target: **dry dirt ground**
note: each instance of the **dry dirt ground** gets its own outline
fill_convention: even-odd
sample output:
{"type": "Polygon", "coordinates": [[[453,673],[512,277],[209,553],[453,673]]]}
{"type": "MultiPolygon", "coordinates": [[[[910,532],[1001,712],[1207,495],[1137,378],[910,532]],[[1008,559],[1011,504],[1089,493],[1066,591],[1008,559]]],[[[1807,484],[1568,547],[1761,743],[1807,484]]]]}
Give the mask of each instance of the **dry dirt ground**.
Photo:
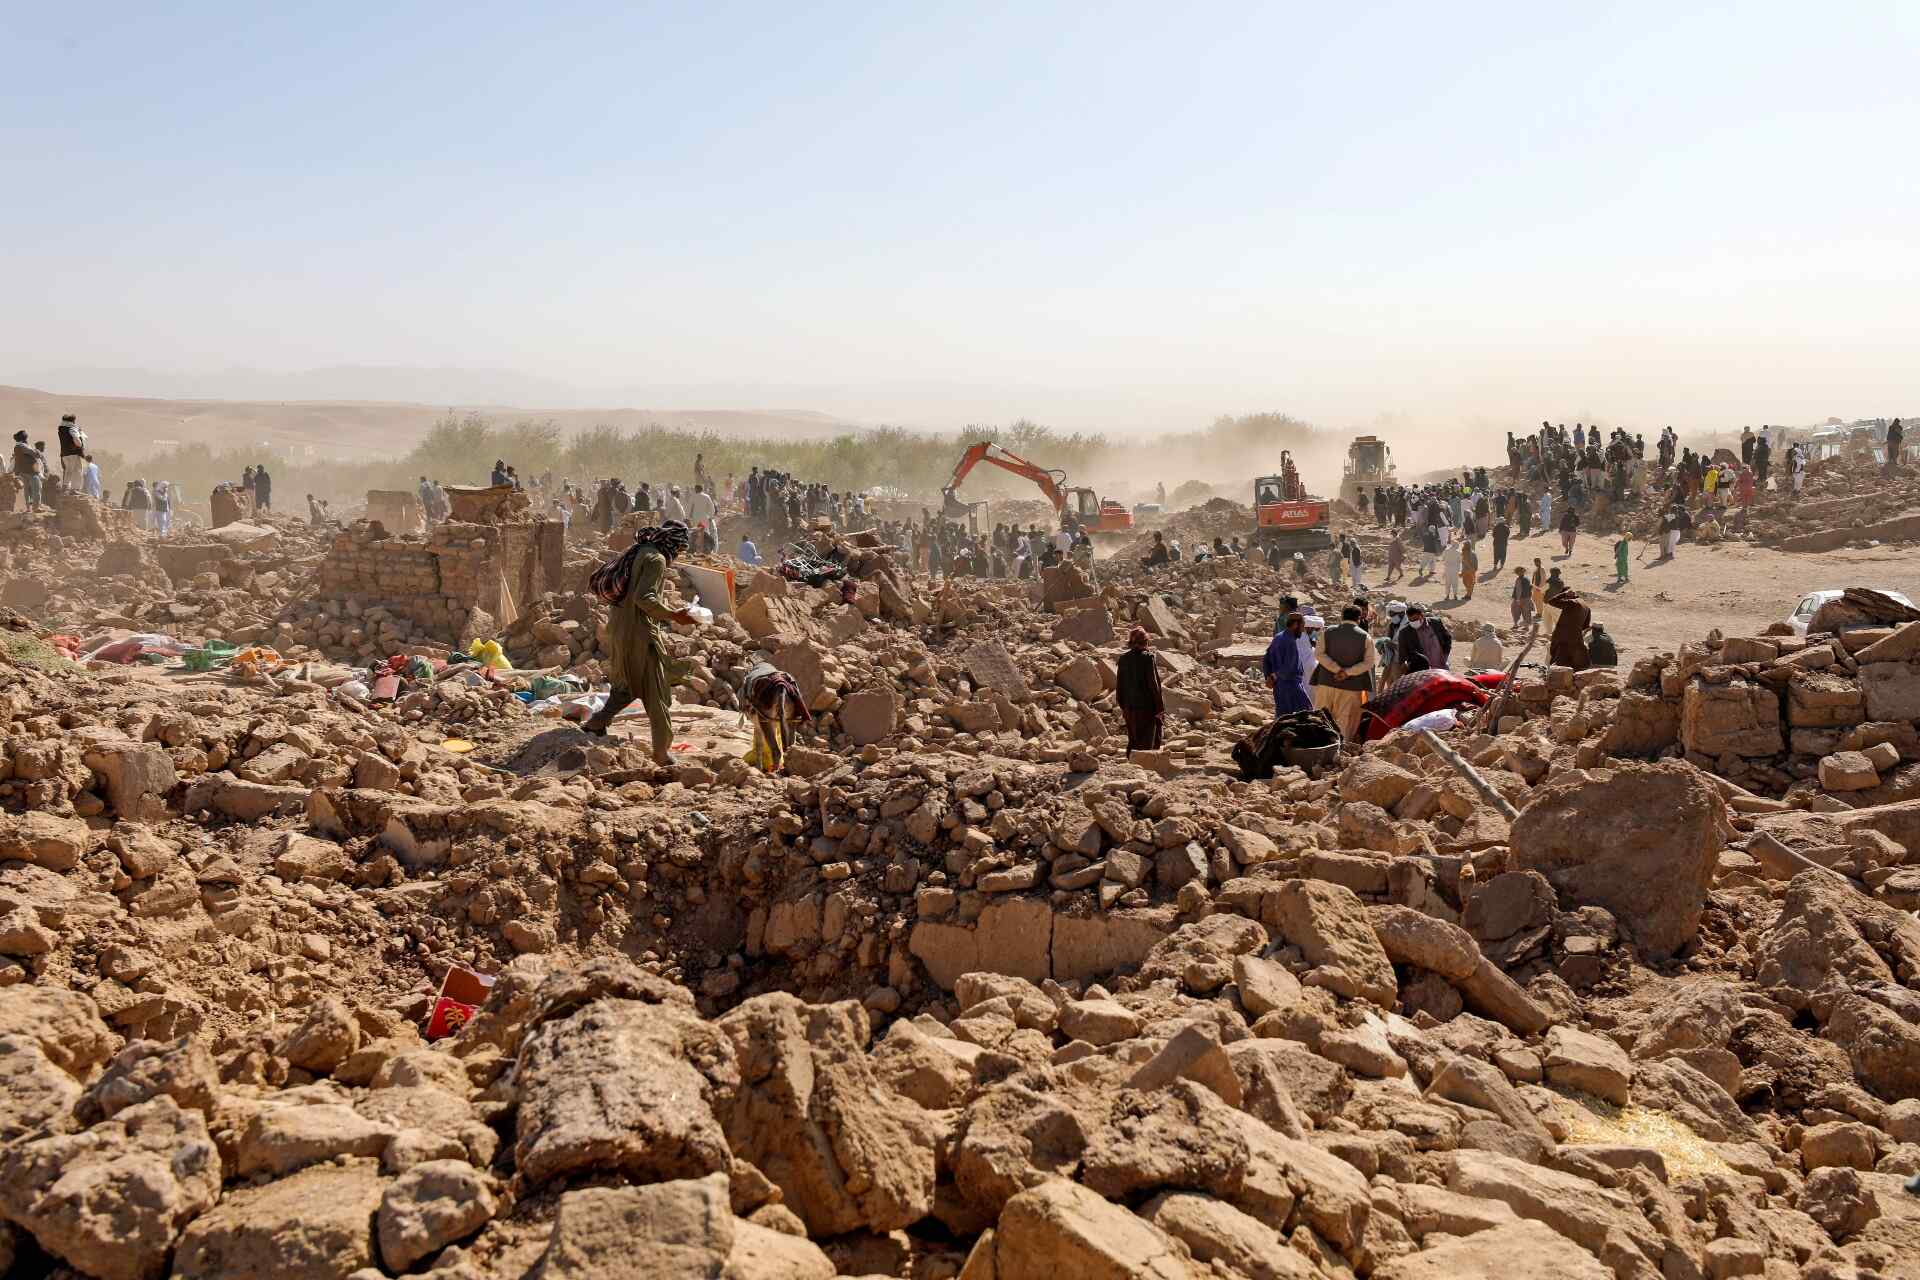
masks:
{"type": "MultiPolygon", "coordinates": [[[[1443,607],[1451,618],[1509,627],[1511,576],[1516,564],[1530,569],[1536,556],[1547,569],[1560,567],[1564,579],[1587,599],[1595,617],[1615,638],[1623,666],[1651,653],[1674,650],[1680,642],[1699,638],[1716,627],[1725,635],[1757,635],[1773,622],[1785,620],[1801,596],[1813,590],[1859,585],[1889,588],[1920,600],[1920,565],[1909,548],[1887,546],[1812,554],[1790,553],[1744,544],[1682,545],[1674,561],[1655,562],[1651,545],[1635,542],[1628,584],[1615,587],[1612,538],[1582,536],[1570,560],[1561,558],[1558,536],[1537,535],[1511,544],[1506,569],[1479,587],[1471,601],[1441,605],[1443,590],[1438,581],[1393,585],[1397,598],[1443,607]]],[[[1369,586],[1377,584],[1380,568],[1365,575],[1369,586]]],[[[1485,563],[1490,567],[1489,543],[1480,543],[1485,563]]]]}

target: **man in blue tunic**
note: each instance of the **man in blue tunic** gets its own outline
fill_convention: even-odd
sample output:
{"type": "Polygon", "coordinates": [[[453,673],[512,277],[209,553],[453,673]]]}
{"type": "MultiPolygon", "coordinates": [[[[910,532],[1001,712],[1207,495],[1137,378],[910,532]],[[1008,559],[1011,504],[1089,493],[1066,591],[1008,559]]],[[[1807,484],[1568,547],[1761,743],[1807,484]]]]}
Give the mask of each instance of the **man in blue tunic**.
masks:
{"type": "Polygon", "coordinates": [[[1300,643],[1306,619],[1297,610],[1286,614],[1282,630],[1275,634],[1262,661],[1262,670],[1267,684],[1273,690],[1275,717],[1279,718],[1312,707],[1303,683],[1304,668],[1300,643]]]}

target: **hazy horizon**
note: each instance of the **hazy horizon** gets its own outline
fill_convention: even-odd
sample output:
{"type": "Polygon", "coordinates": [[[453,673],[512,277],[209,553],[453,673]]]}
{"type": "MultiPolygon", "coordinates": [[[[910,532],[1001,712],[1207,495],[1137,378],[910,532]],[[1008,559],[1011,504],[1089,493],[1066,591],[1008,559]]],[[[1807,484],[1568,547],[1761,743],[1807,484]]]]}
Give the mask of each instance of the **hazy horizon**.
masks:
{"type": "MultiPolygon", "coordinates": [[[[0,209],[11,305],[0,319],[0,382],[85,371],[198,385],[289,385],[343,368],[371,384],[546,390],[530,407],[776,408],[937,429],[1022,418],[1117,435],[1194,429],[1221,415],[1280,411],[1339,432],[1389,422],[1413,436],[1584,418],[1686,431],[1898,413],[1910,403],[1917,250],[1906,152],[1920,115],[1911,80],[1920,10],[1887,2],[1817,12],[1773,2],[1695,15],[1648,3],[1567,10],[1504,3],[1460,11],[1397,3],[1328,8],[992,5],[926,13],[852,6],[467,7],[456,20],[362,4],[296,12],[214,2],[167,13],[130,5],[15,11],[0,21],[15,51],[0,131],[17,195],[0,209]]],[[[424,404],[524,399],[420,394],[424,404]]]]}

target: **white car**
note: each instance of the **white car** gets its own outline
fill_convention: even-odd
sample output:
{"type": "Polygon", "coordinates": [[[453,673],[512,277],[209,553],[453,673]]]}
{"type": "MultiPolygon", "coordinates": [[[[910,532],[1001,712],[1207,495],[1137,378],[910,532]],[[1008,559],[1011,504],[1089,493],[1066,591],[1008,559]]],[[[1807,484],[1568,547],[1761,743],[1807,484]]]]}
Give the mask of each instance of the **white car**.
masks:
{"type": "MultiPolygon", "coordinates": [[[[1808,593],[1802,598],[1786,620],[1796,635],[1803,636],[1807,634],[1809,623],[1822,605],[1843,595],[1844,590],[1824,590],[1808,593]]],[[[1884,588],[1876,588],[1883,594],[1911,608],[1917,607],[1902,592],[1884,588]]]]}

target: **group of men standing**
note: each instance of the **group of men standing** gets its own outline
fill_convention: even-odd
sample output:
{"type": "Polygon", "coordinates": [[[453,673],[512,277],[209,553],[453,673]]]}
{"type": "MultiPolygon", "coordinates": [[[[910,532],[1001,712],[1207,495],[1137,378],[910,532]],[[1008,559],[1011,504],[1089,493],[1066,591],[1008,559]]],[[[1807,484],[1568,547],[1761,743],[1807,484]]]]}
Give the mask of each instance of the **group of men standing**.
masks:
{"type": "Polygon", "coordinates": [[[1454,640],[1443,619],[1429,616],[1423,606],[1412,604],[1376,620],[1371,602],[1362,596],[1342,607],[1339,621],[1329,626],[1294,596],[1284,596],[1279,603],[1278,627],[1262,659],[1262,676],[1272,692],[1276,718],[1313,708],[1327,709],[1346,738],[1358,738],[1363,705],[1378,683],[1390,676],[1428,669],[1445,669],[1449,663],[1454,640]]]}
{"type": "MultiPolygon", "coordinates": [[[[87,448],[87,440],[74,414],[64,414],[57,429],[59,468],[58,484],[65,490],[100,500],[103,491],[100,472],[87,448]]],[[[48,506],[46,484],[53,477],[45,440],[30,444],[27,431],[21,430],[14,433],[12,453],[6,469],[21,483],[26,507],[30,510],[48,506]]]]}

